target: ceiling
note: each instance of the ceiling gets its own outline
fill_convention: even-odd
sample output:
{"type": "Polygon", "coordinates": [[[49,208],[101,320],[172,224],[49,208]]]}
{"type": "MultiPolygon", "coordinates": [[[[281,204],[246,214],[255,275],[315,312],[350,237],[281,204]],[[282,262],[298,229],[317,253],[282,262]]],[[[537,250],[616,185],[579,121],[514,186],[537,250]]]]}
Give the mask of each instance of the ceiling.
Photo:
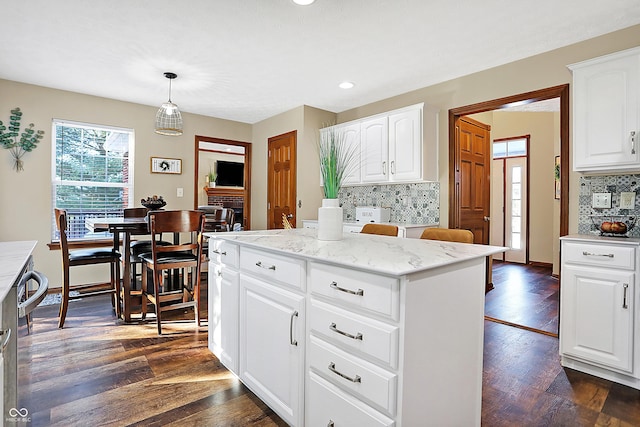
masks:
{"type": "Polygon", "coordinates": [[[640,3],[636,0],[457,0],[318,0],[310,6],[297,6],[290,0],[191,0],[183,2],[172,0],[34,0],[13,2],[3,8],[0,30],[0,78],[158,107],[168,98],[169,81],[162,75],[167,70],[179,74],[172,84],[172,100],[183,111],[252,124],[302,105],[339,112],[554,49],[640,23],[640,3]],[[356,83],[351,90],[338,89],[338,83],[347,80],[356,83]]]}

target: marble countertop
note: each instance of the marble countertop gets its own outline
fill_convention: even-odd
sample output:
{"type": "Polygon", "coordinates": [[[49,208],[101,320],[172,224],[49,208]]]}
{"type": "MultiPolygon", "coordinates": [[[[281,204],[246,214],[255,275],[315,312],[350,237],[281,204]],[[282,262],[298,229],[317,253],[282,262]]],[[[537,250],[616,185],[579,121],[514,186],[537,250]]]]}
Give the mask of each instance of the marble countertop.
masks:
{"type": "Polygon", "coordinates": [[[290,229],[283,230],[246,231],[223,233],[204,233],[208,236],[236,242],[241,245],[270,250],[288,255],[295,255],[305,258],[332,263],[343,266],[397,276],[410,274],[479,257],[483,257],[505,251],[504,247],[393,237],[354,233],[344,233],[343,239],[338,241],[321,241],[317,239],[317,229],[290,229]]]}
{"type": "MultiPolygon", "coordinates": [[[[381,224],[385,224],[394,225],[399,227],[410,228],[433,227],[439,226],[439,223],[419,224],[415,224],[399,222],[386,222],[381,224]]],[[[363,225],[367,223],[352,221],[343,221],[343,225],[348,225],[346,226],[355,225],[363,225]]],[[[303,220],[303,222],[317,223],[317,218],[312,220],[303,220]]]]}
{"type": "Polygon", "coordinates": [[[20,277],[22,270],[36,246],[37,241],[14,241],[12,242],[0,242],[0,301],[4,299],[10,289],[20,277]]]}

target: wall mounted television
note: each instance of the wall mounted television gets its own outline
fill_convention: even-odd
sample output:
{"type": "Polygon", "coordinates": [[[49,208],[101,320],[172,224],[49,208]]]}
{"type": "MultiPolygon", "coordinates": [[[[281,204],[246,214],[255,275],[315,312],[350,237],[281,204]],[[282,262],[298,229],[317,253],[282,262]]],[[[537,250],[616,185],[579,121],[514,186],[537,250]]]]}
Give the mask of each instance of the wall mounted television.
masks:
{"type": "Polygon", "coordinates": [[[244,163],[218,160],[216,163],[216,172],[217,176],[216,180],[216,184],[220,186],[243,187],[244,185],[244,163]]]}

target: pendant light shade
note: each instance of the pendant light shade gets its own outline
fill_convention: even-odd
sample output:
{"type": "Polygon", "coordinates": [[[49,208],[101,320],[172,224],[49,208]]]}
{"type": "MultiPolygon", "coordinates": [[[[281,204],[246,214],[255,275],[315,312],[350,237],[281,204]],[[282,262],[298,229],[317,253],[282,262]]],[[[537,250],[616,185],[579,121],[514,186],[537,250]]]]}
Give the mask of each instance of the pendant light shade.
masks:
{"type": "Polygon", "coordinates": [[[164,72],[165,77],[169,79],[169,97],[168,102],[162,104],[156,115],[155,124],[155,132],[159,134],[173,136],[183,135],[183,123],[180,111],[179,111],[178,106],[171,101],[171,81],[177,77],[176,73],[168,72],[164,72]]]}

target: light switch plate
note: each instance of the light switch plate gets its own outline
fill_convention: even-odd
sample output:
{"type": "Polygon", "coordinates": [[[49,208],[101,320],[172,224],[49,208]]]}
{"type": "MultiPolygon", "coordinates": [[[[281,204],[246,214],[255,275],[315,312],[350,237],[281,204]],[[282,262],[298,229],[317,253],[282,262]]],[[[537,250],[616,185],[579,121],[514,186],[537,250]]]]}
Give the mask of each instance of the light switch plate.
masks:
{"type": "Polygon", "coordinates": [[[592,207],[595,208],[611,208],[611,193],[593,193],[592,198],[592,207]]]}
{"type": "Polygon", "coordinates": [[[621,192],[620,195],[620,208],[623,209],[634,209],[635,207],[635,192],[621,192]]]}

